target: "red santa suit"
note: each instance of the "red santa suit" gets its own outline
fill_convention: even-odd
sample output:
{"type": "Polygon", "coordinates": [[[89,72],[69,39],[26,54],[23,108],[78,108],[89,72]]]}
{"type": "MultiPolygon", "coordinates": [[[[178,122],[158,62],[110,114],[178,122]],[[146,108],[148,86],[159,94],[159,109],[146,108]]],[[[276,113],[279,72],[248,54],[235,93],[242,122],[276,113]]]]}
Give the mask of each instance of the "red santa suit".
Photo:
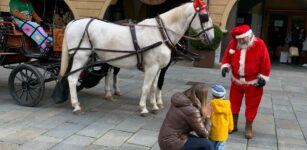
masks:
{"type": "Polygon", "coordinates": [[[263,87],[258,87],[254,85],[257,83],[259,77],[262,77],[266,82],[269,80],[270,68],[270,60],[269,56],[268,51],[265,44],[261,39],[256,37],[252,34],[252,30],[247,25],[243,25],[235,28],[231,31],[233,38],[230,42],[223,56],[221,70],[225,67],[229,67],[232,73],[231,77],[231,81],[230,97],[232,113],[235,114],[239,114],[242,100],[245,94],[246,106],[245,116],[248,121],[252,121],[255,119],[258,109],[263,93],[263,87]],[[237,39],[246,37],[248,35],[251,39],[246,49],[238,47],[237,39]]]}

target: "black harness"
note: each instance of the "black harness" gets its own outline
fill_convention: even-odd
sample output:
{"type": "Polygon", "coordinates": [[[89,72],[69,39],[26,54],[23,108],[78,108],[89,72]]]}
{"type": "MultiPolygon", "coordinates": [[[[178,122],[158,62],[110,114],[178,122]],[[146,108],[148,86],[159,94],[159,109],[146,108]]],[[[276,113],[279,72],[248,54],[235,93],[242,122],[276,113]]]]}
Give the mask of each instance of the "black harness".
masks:
{"type": "MultiPolygon", "coordinates": [[[[131,34],[134,47],[136,53],[137,61],[137,68],[142,71],[144,72],[143,59],[143,54],[141,53],[141,49],[138,43],[136,35],[135,26],[133,25],[131,25],[129,26],[131,34]]],[[[152,48],[154,48],[153,46],[152,48]]]]}

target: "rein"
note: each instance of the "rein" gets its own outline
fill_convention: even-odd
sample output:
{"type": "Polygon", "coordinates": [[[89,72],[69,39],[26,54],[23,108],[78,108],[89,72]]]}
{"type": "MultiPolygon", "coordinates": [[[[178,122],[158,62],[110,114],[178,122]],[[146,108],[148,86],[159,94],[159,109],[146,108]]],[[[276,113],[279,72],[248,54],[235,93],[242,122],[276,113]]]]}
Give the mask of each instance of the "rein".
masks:
{"type": "MultiPolygon", "coordinates": [[[[205,32],[209,30],[213,29],[213,26],[209,27],[205,29],[204,28],[201,22],[202,31],[196,35],[189,36],[184,34],[181,34],[175,31],[164,26],[160,26],[160,24],[158,25],[144,25],[132,23],[121,23],[118,25],[129,26],[134,26],[147,27],[156,28],[171,32],[176,35],[182,37],[186,39],[193,40],[204,40],[201,38],[199,38],[199,34],[200,35],[205,32]]],[[[195,12],[189,24],[189,27],[187,28],[190,28],[193,21],[197,14],[198,14],[200,18],[199,12],[195,12]]],[[[160,19],[159,15],[155,18],[159,17],[160,19]]],[[[161,18],[160,20],[162,20],[161,18]]],[[[159,24],[159,21],[158,22],[159,24]]]]}
{"type": "MultiPolygon", "coordinates": [[[[202,38],[197,37],[197,35],[194,36],[194,35],[191,36],[185,35],[178,33],[177,32],[165,27],[164,28],[165,30],[171,32],[176,35],[182,37],[186,39],[195,40],[202,40],[202,38]]],[[[133,26],[148,27],[162,29],[162,27],[157,25],[143,25],[131,23],[132,24],[125,23],[120,24],[118,25],[129,26],[133,26]]]]}

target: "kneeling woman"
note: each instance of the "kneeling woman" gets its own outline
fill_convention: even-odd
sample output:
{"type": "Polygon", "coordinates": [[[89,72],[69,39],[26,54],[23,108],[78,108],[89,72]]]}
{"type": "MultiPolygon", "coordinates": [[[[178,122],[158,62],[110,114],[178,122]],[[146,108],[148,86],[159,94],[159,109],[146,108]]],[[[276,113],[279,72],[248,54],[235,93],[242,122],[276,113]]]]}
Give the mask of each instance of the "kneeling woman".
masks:
{"type": "Polygon", "coordinates": [[[210,116],[211,114],[210,105],[207,99],[208,92],[208,88],[201,84],[197,84],[199,85],[194,85],[189,89],[182,93],[176,93],[172,96],[171,101],[171,106],[167,114],[160,131],[158,140],[161,150],[183,150],[181,149],[191,150],[195,149],[196,150],[212,150],[213,148],[210,141],[208,140],[208,136],[210,132],[211,126],[210,116]],[[193,130],[198,136],[191,134],[193,130]]]}
{"type": "Polygon", "coordinates": [[[42,21],[42,20],[37,14],[34,10],[32,4],[29,0],[10,0],[10,11],[13,16],[14,16],[14,20],[20,29],[28,36],[32,38],[32,40],[36,42],[40,49],[41,54],[43,55],[47,55],[49,51],[48,46],[48,44],[51,44],[53,40],[52,38],[48,36],[48,35],[40,25],[42,21]],[[36,20],[33,23],[32,20],[36,20]]]}

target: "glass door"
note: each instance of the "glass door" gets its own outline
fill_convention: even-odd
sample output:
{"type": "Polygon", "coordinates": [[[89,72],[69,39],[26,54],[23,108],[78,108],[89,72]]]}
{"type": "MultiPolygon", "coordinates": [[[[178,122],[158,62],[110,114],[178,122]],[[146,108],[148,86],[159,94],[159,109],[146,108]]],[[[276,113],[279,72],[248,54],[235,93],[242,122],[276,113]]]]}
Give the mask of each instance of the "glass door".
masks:
{"type": "Polygon", "coordinates": [[[286,38],[287,33],[288,21],[288,15],[284,14],[272,14],[270,17],[268,29],[268,33],[267,40],[270,53],[273,60],[277,58],[279,58],[279,53],[281,53],[277,51],[277,48],[280,47],[284,46],[286,38]]]}

